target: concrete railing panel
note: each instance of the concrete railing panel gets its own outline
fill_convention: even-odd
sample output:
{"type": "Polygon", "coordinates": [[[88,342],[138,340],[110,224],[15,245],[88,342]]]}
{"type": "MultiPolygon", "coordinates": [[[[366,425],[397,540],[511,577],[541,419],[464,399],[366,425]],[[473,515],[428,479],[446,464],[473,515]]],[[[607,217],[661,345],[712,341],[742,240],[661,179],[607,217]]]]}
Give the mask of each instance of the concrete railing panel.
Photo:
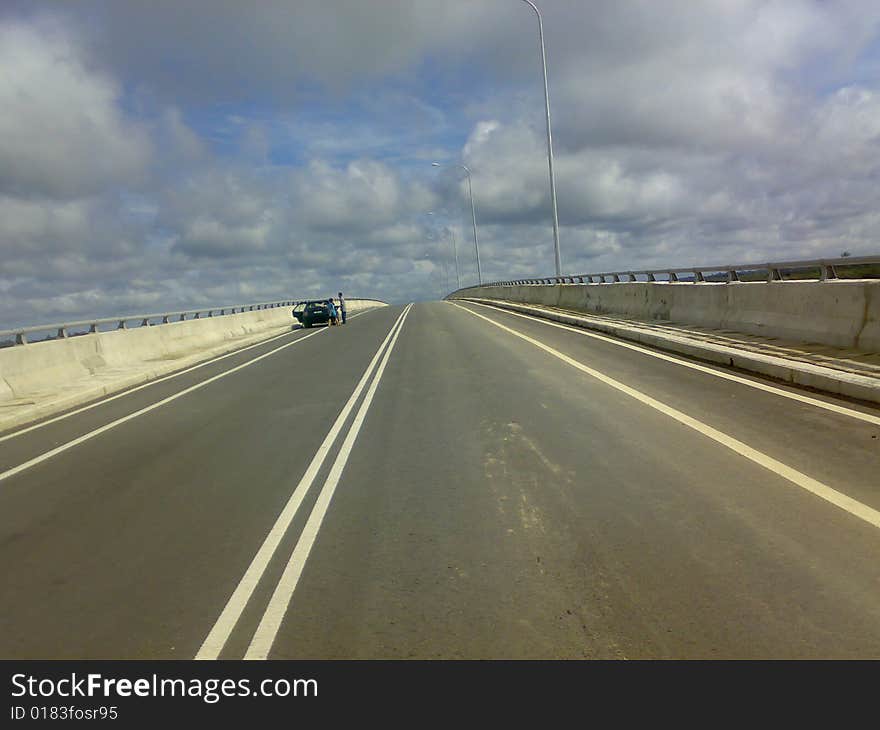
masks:
{"type": "Polygon", "coordinates": [[[755,335],[848,348],[869,352],[880,352],[880,280],[862,280],[745,282],[721,283],[627,282],[602,284],[516,285],[474,287],[456,292],[450,298],[476,297],[505,300],[643,320],[662,320],[717,329],[728,329],[755,335]]]}
{"type": "MultiPolygon", "coordinates": [[[[0,402],[37,398],[48,392],[57,391],[68,383],[93,377],[108,376],[113,372],[198,356],[200,352],[214,352],[228,341],[230,350],[246,337],[254,338],[264,332],[267,337],[297,324],[292,315],[292,306],[279,306],[218,316],[168,322],[164,324],[112,330],[0,348],[0,402]]],[[[353,313],[386,304],[376,300],[354,299],[347,302],[348,312],[353,313]]]]}

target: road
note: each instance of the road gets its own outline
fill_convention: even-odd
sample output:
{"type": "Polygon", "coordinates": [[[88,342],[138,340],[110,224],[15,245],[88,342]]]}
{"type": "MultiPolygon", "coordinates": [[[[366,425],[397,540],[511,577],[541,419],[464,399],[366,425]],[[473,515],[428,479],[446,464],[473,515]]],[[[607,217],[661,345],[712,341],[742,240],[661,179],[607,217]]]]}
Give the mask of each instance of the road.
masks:
{"type": "Polygon", "coordinates": [[[880,411],[641,348],[480,305],[438,302],[380,308],[351,319],[345,327],[294,331],[255,347],[0,441],[0,658],[579,658],[879,658],[880,645],[880,411]]]}

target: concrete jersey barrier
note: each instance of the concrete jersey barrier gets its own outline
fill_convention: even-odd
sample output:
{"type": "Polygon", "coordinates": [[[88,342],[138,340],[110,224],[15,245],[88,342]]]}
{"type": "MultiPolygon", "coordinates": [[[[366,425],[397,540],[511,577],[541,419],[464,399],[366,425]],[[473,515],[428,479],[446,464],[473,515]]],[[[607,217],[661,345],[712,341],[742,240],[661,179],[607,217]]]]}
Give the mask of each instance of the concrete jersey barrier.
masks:
{"type": "Polygon", "coordinates": [[[582,284],[493,286],[474,287],[456,292],[449,298],[475,297],[549,306],[590,313],[615,315],[639,320],[668,321],[716,329],[728,329],[750,334],[871,352],[880,352],[880,280],[858,280],[709,283],[660,282],[634,282],[582,284]]]}
{"type": "MultiPolygon", "coordinates": [[[[291,307],[279,307],[219,316],[80,335],[0,349],[0,402],[42,397],[47,392],[63,389],[66,383],[110,376],[114,371],[160,365],[163,372],[173,371],[177,360],[195,361],[202,352],[212,356],[227,343],[230,350],[240,345],[244,339],[260,339],[261,334],[269,337],[295,324],[291,307]]],[[[347,301],[347,311],[352,313],[386,304],[375,300],[353,299],[347,301]]]]}

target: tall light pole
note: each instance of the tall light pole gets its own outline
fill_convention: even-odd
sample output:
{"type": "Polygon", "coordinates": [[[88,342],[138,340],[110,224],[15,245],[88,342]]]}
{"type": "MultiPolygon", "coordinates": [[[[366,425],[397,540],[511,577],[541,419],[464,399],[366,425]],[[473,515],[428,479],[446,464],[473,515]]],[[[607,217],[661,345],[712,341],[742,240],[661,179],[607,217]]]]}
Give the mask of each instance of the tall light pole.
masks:
{"type": "MultiPolygon", "coordinates": [[[[471,173],[468,167],[462,164],[456,163],[451,163],[455,166],[460,167],[466,172],[468,183],[469,194],[472,212],[473,233],[475,249],[476,260],[478,279],[478,284],[482,285],[481,267],[478,243],[477,230],[474,201],[473,197],[471,179],[471,173]]],[[[435,162],[431,162],[432,166],[437,167],[442,167],[441,163],[435,162]]]]}
{"type": "Polygon", "coordinates": [[[457,253],[457,247],[454,229],[453,230],[450,226],[449,229],[451,236],[453,248],[455,265],[456,269],[456,279],[457,289],[461,288],[459,267],[459,263],[457,253]]]}
{"type": "Polygon", "coordinates": [[[432,284],[433,275],[436,270],[437,278],[437,282],[436,284],[438,288],[439,298],[443,299],[441,273],[439,267],[437,267],[434,259],[430,252],[426,251],[423,259],[430,264],[431,270],[428,275],[429,281],[432,284]]]}
{"type": "MultiPolygon", "coordinates": [[[[444,284],[446,292],[449,293],[448,265],[447,260],[448,257],[443,254],[441,249],[441,260],[443,267],[444,284]]],[[[433,242],[435,240],[434,231],[432,230],[426,234],[427,239],[433,242]]],[[[434,211],[428,211],[426,215],[434,217],[434,211]]],[[[438,235],[436,240],[440,241],[440,236],[438,235]]],[[[432,263],[433,265],[433,258],[432,263]]],[[[441,297],[442,299],[442,292],[441,297]]]]}
{"type": "MultiPolygon", "coordinates": [[[[457,289],[461,289],[459,261],[457,254],[457,244],[454,229],[450,226],[444,226],[444,230],[449,232],[451,236],[452,245],[454,257],[457,289]]],[[[434,216],[434,211],[429,211],[426,215],[434,216]]]]}
{"type": "Polygon", "coordinates": [[[530,0],[523,0],[533,9],[537,16],[543,73],[546,121],[546,129],[551,198],[553,221],[554,246],[556,275],[561,277],[561,265],[556,194],[551,131],[549,94],[547,70],[542,17],[538,7],[530,0]]]}

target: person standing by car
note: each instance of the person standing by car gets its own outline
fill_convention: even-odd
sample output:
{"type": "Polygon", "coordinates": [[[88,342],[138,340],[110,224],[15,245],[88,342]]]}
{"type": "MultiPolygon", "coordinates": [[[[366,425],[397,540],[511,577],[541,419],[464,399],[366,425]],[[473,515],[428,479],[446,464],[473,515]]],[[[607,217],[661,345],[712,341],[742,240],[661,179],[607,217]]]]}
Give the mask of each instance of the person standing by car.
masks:
{"type": "Polygon", "coordinates": [[[339,310],[341,317],[341,323],[344,324],[346,323],[346,304],[341,291],[338,294],[339,310]]]}
{"type": "Polygon", "coordinates": [[[332,297],[327,300],[328,313],[329,315],[329,325],[332,326],[337,324],[337,314],[332,297]]]}

